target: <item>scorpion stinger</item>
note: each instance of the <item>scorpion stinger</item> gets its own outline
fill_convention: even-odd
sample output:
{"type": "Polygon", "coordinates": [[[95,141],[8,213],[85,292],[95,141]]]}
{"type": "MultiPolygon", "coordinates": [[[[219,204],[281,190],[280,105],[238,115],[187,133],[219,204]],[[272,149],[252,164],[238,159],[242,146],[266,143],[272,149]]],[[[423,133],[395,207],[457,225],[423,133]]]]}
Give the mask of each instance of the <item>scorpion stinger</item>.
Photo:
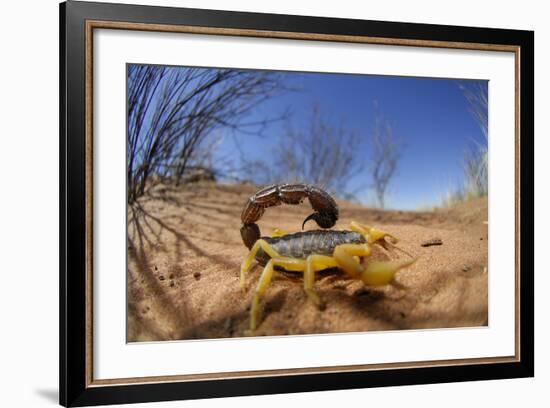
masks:
{"type": "Polygon", "coordinates": [[[303,222],[302,227],[302,231],[307,221],[312,220],[316,221],[318,226],[325,229],[330,228],[335,225],[338,216],[333,213],[323,213],[315,212],[306,217],[303,222]]]}

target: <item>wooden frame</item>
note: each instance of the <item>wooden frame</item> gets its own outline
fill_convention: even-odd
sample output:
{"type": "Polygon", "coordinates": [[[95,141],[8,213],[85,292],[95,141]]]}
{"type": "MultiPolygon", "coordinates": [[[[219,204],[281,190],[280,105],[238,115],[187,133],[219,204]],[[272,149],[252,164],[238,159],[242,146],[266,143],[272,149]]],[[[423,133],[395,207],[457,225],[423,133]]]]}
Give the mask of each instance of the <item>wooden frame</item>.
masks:
{"type": "Polygon", "coordinates": [[[533,317],[534,269],[533,254],[534,142],[534,37],[533,32],[310,17],[276,15],[75,2],[71,1],[60,5],[60,323],[60,403],[66,406],[106,404],[324,390],[534,376],[534,321],[533,317]],[[99,380],[94,380],[92,363],[93,343],[92,316],[92,245],[93,231],[92,208],[93,187],[92,172],[92,81],[93,29],[108,28],[124,30],[156,31],[380,44],[515,52],[516,63],[516,351],[514,356],[458,360],[433,361],[278,370],[99,380]]]}

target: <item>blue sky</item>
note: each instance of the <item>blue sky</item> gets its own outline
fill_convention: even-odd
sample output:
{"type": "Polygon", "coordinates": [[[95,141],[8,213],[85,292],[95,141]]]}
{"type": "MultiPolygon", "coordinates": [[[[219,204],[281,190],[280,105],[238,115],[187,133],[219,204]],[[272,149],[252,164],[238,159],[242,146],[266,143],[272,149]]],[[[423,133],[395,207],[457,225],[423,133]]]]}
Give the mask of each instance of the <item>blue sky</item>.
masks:
{"type": "MultiPolygon", "coordinates": [[[[318,105],[325,120],[334,126],[343,125],[360,133],[366,141],[372,133],[377,113],[389,122],[395,134],[404,144],[397,171],[390,185],[386,200],[386,207],[396,209],[417,209],[438,204],[446,192],[463,184],[462,161],[466,149],[474,143],[482,143],[484,139],[481,129],[469,110],[469,105],[459,85],[477,81],[423,78],[338,74],[302,73],[285,73],[282,81],[294,90],[267,101],[250,113],[250,121],[266,117],[274,117],[286,110],[290,112],[290,119],[295,129],[307,126],[313,104],[318,105]]],[[[224,138],[216,153],[221,157],[231,156],[237,161],[239,156],[235,143],[241,143],[243,152],[251,159],[268,160],[286,126],[280,121],[265,129],[262,136],[242,135],[224,138]]],[[[367,168],[364,173],[351,180],[350,187],[370,184],[370,175],[367,168]]],[[[365,204],[373,203],[374,197],[368,188],[356,194],[358,199],[365,204]]],[[[356,153],[369,156],[368,143],[363,143],[356,153]]],[[[487,81],[482,81],[483,86],[487,86],[487,81]]]]}

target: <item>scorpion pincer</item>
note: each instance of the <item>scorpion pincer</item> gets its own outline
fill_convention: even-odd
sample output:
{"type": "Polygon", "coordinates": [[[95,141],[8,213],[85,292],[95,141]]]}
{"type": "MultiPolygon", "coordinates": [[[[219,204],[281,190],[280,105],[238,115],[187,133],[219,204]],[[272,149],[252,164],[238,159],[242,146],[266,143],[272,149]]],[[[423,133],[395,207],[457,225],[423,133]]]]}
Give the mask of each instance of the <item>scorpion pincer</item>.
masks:
{"type": "Polygon", "coordinates": [[[376,244],[388,248],[388,244],[395,244],[397,239],[384,231],[351,221],[349,230],[329,230],[338,220],[339,210],[336,202],[327,192],[315,186],[306,184],[280,184],[263,188],[247,200],[241,215],[242,224],[241,233],[244,244],[251,250],[241,265],[240,278],[241,289],[246,290],[246,274],[254,260],[265,266],[256,287],[250,312],[250,332],[256,329],[260,300],[271,280],[275,267],[290,272],[303,273],[304,290],[308,298],[319,308],[325,306],[314,288],[315,272],[331,268],[337,268],[353,279],[360,279],[367,285],[385,285],[392,281],[397,271],[412,264],[416,259],[389,262],[371,261],[364,267],[360,261],[371,254],[371,245],[376,244]],[[257,222],[268,207],[276,206],[282,203],[294,205],[300,204],[307,197],[314,212],[305,219],[302,225],[302,231],[307,221],[314,220],[322,230],[314,230],[286,233],[278,230],[270,237],[262,237],[257,222]]]}

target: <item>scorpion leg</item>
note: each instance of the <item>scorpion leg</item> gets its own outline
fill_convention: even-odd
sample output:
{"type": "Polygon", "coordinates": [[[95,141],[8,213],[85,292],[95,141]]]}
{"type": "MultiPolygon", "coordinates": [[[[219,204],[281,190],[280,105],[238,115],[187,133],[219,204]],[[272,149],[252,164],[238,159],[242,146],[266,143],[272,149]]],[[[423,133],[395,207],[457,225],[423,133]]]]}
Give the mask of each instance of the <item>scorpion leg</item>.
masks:
{"type": "Polygon", "coordinates": [[[246,290],[245,279],[246,275],[260,248],[272,258],[281,258],[278,252],[274,249],[263,239],[258,239],[254,244],[251,249],[249,253],[242,263],[240,273],[240,284],[242,291],[246,290]]]}
{"type": "Polygon", "coordinates": [[[393,244],[398,243],[398,239],[392,235],[386,232],[373,227],[372,227],[352,221],[350,224],[350,229],[361,234],[366,238],[368,243],[371,244],[378,241],[382,240],[386,237],[389,237],[393,244]]]}
{"type": "Polygon", "coordinates": [[[413,264],[416,260],[416,258],[410,260],[385,262],[379,261],[371,261],[367,266],[366,270],[362,273],[361,278],[365,284],[374,286],[387,284],[391,282],[398,271],[413,264]]]}
{"type": "Polygon", "coordinates": [[[257,326],[257,315],[259,310],[261,297],[267,288],[267,287],[271,281],[275,265],[281,267],[288,271],[293,271],[297,272],[304,271],[305,267],[305,263],[303,260],[284,257],[277,257],[269,260],[262,273],[255,291],[250,312],[250,331],[253,332],[257,326]]]}
{"type": "Polygon", "coordinates": [[[401,269],[411,265],[417,260],[413,259],[402,261],[393,261],[389,262],[373,261],[369,262],[366,269],[353,257],[355,256],[366,257],[370,255],[370,247],[366,244],[343,244],[336,247],[334,251],[334,257],[340,266],[351,278],[360,279],[366,284],[375,286],[389,284],[393,279],[396,273],[401,269]]]}
{"type": "Polygon", "coordinates": [[[274,237],[280,237],[289,234],[290,232],[285,230],[279,229],[278,228],[274,230],[271,235],[272,239],[274,237]]]}
{"type": "Polygon", "coordinates": [[[384,231],[362,224],[352,221],[350,224],[350,229],[354,231],[362,234],[366,239],[368,243],[377,243],[393,254],[397,250],[405,254],[411,258],[415,258],[410,253],[399,247],[395,245],[398,241],[396,237],[384,231]],[[388,237],[390,241],[388,242],[383,238],[388,237]]]}
{"type": "Polygon", "coordinates": [[[339,267],[353,279],[360,279],[364,269],[356,257],[366,257],[370,255],[371,251],[369,244],[341,244],[334,249],[333,256],[339,267]]]}
{"type": "Polygon", "coordinates": [[[324,305],[319,296],[314,289],[315,272],[318,271],[339,266],[335,259],[332,257],[324,255],[317,255],[313,254],[308,256],[306,260],[306,266],[304,272],[304,290],[309,299],[318,307],[322,308],[324,305]]]}

